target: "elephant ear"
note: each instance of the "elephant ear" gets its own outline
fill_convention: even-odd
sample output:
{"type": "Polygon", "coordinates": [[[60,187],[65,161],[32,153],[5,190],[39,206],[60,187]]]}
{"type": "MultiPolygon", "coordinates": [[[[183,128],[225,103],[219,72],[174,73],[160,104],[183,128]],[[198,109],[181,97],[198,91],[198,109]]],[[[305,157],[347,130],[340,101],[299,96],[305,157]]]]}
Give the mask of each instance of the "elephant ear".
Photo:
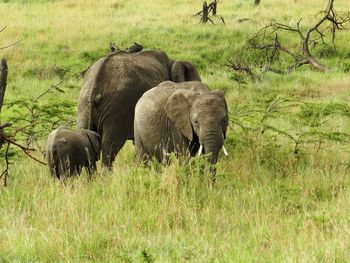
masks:
{"type": "Polygon", "coordinates": [[[86,129],[86,134],[96,155],[96,160],[100,160],[99,159],[101,148],[101,138],[99,134],[93,131],[87,130],[86,129]]]}
{"type": "Polygon", "coordinates": [[[171,121],[176,129],[182,134],[190,141],[194,140],[193,139],[192,127],[190,119],[190,105],[189,101],[195,97],[198,93],[193,91],[187,90],[178,90],[171,95],[168,99],[165,106],[165,112],[167,116],[171,121]]]}
{"type": "Polygon", "coordinates": [[[212,93],[216,95],[222,99],[225,105],[226,114],[228,111],[227,103],[225,97],[225,96],[222,90],[217,90],[219,89],[215,90],[212,92],[212,93]]]}
{"type": "Polygon", "coordinates": [[[227,122],[225,126],[223,128],[223,133],[225,140],[226,138],[227,129],[228,123],[228,108],[224,93],[223,92],[222,90],[216,90],[212,92],[214,94],[221,98],[223,100],[225,107],[225,111],[227,118],[227,122]]]}
{"type": "Polygon", "coordinates": [[[185,61],[175,61],[172,66],[171,71],[171,80],[177,83],[188,81],[201,81],[200,77],[195,67],[191,62],[185,61]]]}

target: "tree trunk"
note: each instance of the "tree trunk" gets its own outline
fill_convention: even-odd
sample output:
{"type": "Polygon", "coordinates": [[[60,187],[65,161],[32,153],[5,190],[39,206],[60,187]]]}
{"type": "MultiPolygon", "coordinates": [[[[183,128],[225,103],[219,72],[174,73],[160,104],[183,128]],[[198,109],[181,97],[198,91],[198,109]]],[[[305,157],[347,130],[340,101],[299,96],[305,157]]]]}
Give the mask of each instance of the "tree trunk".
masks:
{"type": "Polygon", "coordinates": [[[3,142],[3,138],[1,135],[3,133],[3,129],[1,127],[1,110],[3,105],[4,97],[6,89],[7,83],[7,76],[8,72],[7,63],[5,59],[3,59],[1,65],[0,74],[0,149],[1,149],[3,142]]]}
{"type": "Polygon", "coordinates": [[[3,59],[1,63],[0,76],[0,114],[3,105],[4,97],[6,89],[7,83],[7,78],[8,70],[7,63],[5,59],[3,59]]]}
{"type": "Polygon", "coordinates": [[[213,2],[212,14],[215,16],[217,12],[217,1],[215,0],[213,2]]]}
{"type": "Polygon", "coordinates": [[[255,2],[255,5],[259,5],[260,4],[260,0],[255,0],[254,4],[255,2]]]}
{"type": "Polygon", "coordinates": [[[202,15],[202,21],[203,23],[207,23],[208,19],[208,6],[206,1],[205,0],[203,4],[202,15]]]}

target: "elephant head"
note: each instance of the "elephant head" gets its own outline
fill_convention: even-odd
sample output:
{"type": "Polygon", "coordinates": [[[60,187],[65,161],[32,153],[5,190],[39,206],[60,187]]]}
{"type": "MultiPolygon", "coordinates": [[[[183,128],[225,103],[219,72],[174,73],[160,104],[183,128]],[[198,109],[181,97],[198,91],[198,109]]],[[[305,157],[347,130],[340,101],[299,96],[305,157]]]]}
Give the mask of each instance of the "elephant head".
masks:
{"type": "Polygon", "coordinates": [[[200,77],[195,67],[191,62],[185,61],[175,61],[172,66],[171,71],[171,80],[177,83],[188,81],[201,81],[200,77]]]}
{"type": "Polygon", "coordinates": [[[218,90],[211,92],[200,92],[192,90],[188,90],[180,89],[175,92],[169,97],[165,106],[165,111],[167,116],[171,121],[175,129],[183,135],[190,142],[190,150],[192,157],[199,149],[199,155],[203,151],[209,155],[209,163],[214,164],[217,162],[220,149],[223,147],[228,125],[228,113],[227,104],[223,92],[218,90]]]}

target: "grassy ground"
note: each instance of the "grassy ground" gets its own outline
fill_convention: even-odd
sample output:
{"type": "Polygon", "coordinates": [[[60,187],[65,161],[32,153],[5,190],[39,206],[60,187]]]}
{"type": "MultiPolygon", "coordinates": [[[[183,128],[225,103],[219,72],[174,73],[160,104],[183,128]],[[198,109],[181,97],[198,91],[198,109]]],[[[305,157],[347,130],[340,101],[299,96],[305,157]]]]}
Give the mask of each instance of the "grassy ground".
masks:
{"type": "MultiPolygon", "coordinates": [[[[24,122],[15,119],[28,112],[21,106],[8,107],[16,101],[31,101],[53,84],[59,83],[64,93],[55,91],[41,98],[39,105],[41,109],[62,108],[57,121],[74,121],[76,117],[76,102],[82,81],[78,74],[97,59],[108,53],[109,41],[126,48],[136,41],[148,48],[161,48],[174,58],[191,60],[197,65],[203,80],[212,88],[224,89],[229,104],[231,122],[227,143],[230,155],[221,159],[218,165],[218,178],[215,188],[208,187],[208,178],[197,171],[202,160],[195,160],[185,167],[175,160],[168,168],[155,164],[150,168],[138,167],[134,162],[134,148],[129,142],[118,156],[112,173],[108,175],[97,174],[89,181],[86,175],[59,183],[51,178],[47,168],[19,155],[14,156],[10,172],[9,186],[0,190],[0,262],[116,262],[185,262],[346,262],[350,255],[350,215],[349,142],[340,138],[349,128],[350,49],[348,43],[349,32],[340,32],[336,37],[337,50],[319,46],[313,51],[330,70],[325,73],[316,72],[306,66],[288,75],[261,72],[257,81],[247,79],[237,82],[237,76],[225,65],[231,57],[240,55],[238,51],[247,37],[268,22],[275,21],[293,25],[303,16],[303,29],[315,22],[313,15],[325,7],[326,1],[309,0],[306,9],[303,0],[264,0],[258,8],[249,1],[220,1],[218,11],[227,23],[222,24],[220,19],[215,19],[216,24],[199,25],[199,18],[193,16],[201,7],[202,1],[144,1],[40,0],[34,1],[4,1],[0,2],[1,26],[8,25],[1,35],[0,47],[21,39],[20,44],[0,51],[0,56],[9,59],[9,82],[1,122],[11,121],[20,127],[24,122]],[[241,23],[237,20],[248,17],[254,19],[241,23]]],[[[42,115],[49,123],[41,125],[43,139],[38,141],[41,148],[45,143],[45,137],[50,132],[52,119],[42,115]]],[[[348,0],[340,0],[335,3],[337,10],[349,10],[348,0]]],[[[292,36],[285,35],[286,42],[298,43],[292,36]]]]}

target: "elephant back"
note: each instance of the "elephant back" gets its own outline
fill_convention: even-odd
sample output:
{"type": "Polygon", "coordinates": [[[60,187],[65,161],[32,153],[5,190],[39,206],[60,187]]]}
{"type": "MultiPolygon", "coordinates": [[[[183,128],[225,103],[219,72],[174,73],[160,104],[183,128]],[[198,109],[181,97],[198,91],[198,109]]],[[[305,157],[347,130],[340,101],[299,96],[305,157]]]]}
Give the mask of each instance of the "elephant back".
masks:
{"type": "Polygon", "coordinates": [[[125,121],[129,124],[127,129],[128,137],[132,136],[132,124],[134,116],[134,107],[141,96],[148,90],[152,88],[161,82],[169,79],[171,61],[165,53],[160,51],[142,51],[144,52],[130,54],[125,52],[119,52],[113,53],[104,59],[96,72],[96,76],[90,88],[92,93],[86,94],[89,99],[89,106],[88,113],[90,113],[88,129],[102,133],[101,121],[100,116],[112,115],[109,117],[114,119],[107,120],[113,123],[119,122],[120,116],[129,116],[125,121]]]}

